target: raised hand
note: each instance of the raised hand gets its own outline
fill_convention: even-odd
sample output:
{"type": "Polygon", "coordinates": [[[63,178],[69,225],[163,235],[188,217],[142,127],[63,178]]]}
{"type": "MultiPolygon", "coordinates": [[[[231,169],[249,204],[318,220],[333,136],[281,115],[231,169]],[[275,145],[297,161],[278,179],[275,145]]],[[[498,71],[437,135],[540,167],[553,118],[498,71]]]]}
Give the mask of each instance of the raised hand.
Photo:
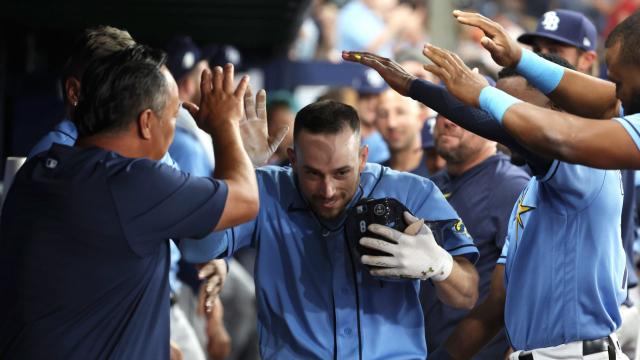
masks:
{"type": "Polygon", "coordinates": [[[518,63],[521,57],[522,49],[516,40],[512,39],[501,25],[477,13],[464,12],[456,9],[453,13],[458,22],[465,25],[474,26],[482,30],[485,35],[481,40],[482,46],[489,51],[494,61],[499,65],[506,67],[515,67],[518,63]]]}
{"type": "MultiPolygon", "coordinates": [[[[243,100],[248,84],[248,76],[243,76],[235,90],[233,87],[234,75],[234,69],[232,64],[227,64],[224,68],[216,67],[213,70],[213,74],[208,70],[203,71],[201,79],[201,101],[197,112],[194,117],[199,127],[213,136],[219,126],[238,125],[244,117],[243,100]]],[[[195,108],[191,106],[187,107],[192,114],[195,108]]]]}
{"type": "Polygon", "coordinates": [[[478,107],[479,105],[479,96],[481,91],[484,87],[489,86],[488,82],[483,76],[476,72],[469,69],[459,57],[459,56],[447,50],[439,48],[428,43],[423,50],[423,54],[429,58],[434,64],[424,65],[425,69],[440,78],[447,88],[449,92],[460,100],[468,105],[478,107]]]}
{"type": "Polygon", "coordinates": [[[412,82],[417,78],[406,71],[398,64],[390,59],[366,52],[348,51],[342,51],[342,58],[347,61],[360,63],[377,71],[390,87],[402,95],[407,96],[412,82]]]}
{"type": "Polygon", "coordinates": [[[245,116],[240,123],[240,129],[243,140],[243,145],[251,160],[254,166],[259,166],[264,165],[275,152],[289,130],[289,126],[284,126],[276,130],[276,134],[269,134],[268,129],[266,105],[266,91],[260,90],[256,96],[254,101],[253,95],[250,87],[248,87],[244,96],[244,110],[245,116]]]}

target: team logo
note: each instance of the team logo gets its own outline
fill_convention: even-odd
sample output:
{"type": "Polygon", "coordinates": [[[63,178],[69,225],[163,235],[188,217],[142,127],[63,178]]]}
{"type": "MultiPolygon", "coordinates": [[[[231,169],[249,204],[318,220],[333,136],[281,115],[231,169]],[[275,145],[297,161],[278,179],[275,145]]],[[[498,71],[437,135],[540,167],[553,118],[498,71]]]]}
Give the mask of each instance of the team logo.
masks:
{"type": "Polygon", "coordinates": [[[548,11],[550,12],[546,12],[543,16],[544,17],[541,23],[541,24],[545,30],[550,31],[556,31],[558,28],[560,20],[555,11],[548,11]]]}
{"type": "Polygon", "coordinates": [[[53,169],[57,167],[58,161],[52,158],[47,158],[45,162],[45,167],[50,168],[48,169],[53,169]]]}
{"type": "Polygon", "coordinates": [[[194,53],[189,51],[190,52],[186,52],[182,60],[182,67],[186,69],[189,69],[194,66],[195,62],[195,55],[194,53]]]}
{"type": "Polygon", "coordinates": [[[586,37],[584,37],[583,42],[583,46],[588,47],[586,48],[591,47],[591,41],[586,37]]]}
{"type": "Polygon", "coordinates": [[[462,221],[463,220],[458,220],[454,225],[454,231],[458,233],[461,233],[467,236],[470,236],[468,232],[467,231],[466,227],[462,221]]]}
{"type": "Polygon", "coordinates": [[[377,204],[374,208],[374,214],[378,216],[381,216],[385,214],[386,213],[386,209],[384,205],[382,204],[377,204]]]}

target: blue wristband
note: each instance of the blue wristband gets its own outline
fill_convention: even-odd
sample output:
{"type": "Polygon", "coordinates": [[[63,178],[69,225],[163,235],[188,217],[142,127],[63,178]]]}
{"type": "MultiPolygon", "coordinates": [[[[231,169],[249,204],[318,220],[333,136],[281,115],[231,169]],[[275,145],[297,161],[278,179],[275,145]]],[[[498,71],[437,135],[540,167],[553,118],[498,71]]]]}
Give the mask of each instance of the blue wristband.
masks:
{"type": "Polygon", "coordinates": [[[508,108],[515,104],[523,102],[522,101],[502,91],[490,86],[486,86],[481,92],[479,98],[480,108],[492,115],[495,120],[502,125],[503,117],[508,108]]]}
{"type": "Polygon", "coordinates": [[[526,78],[528,82],[545,94],[551,93],[558,85],[564,75],[565,68],[559,65],[549,61],[537,55],[529,50],[523,49],[520,61],[516,67],[516,71],[526,78]]]}

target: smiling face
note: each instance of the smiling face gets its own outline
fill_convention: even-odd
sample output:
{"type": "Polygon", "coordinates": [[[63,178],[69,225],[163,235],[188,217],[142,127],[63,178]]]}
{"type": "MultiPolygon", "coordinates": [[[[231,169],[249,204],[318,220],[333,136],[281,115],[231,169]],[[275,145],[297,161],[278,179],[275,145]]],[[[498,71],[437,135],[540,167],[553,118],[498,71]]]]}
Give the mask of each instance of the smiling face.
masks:
{"type": "Polygon", "coordinates": [[[301,192],[308,202],[315,214],[324,219],[334,219],[340,215],[353,197],[357,190],[361,173],[365,167],[368,151],[366,147],[360,149],[360,133],[352,131],[349,127],[345,127],[337,133],[312,133],[306,130],[302,130],[295,141],[294,150],[289,149],[289,155],[293,170],[297,175],[301,192]]]}
{"type": "Polygon", "coordinates": [[[619,40],[617,43],[606,49],[606,59],[609,79],[616,84],[616,96],[621,102],[626,114],[634,114],[640,112],[640,65],[621,61],[621,48],[622,44],[619,40]]]}
{"type": "Polygon", "coordinates": [[[382,95],[377,110],[376,124],[383,138],[392,152],[401,151],[413,147],[424,123],[424,113],[417,102],[408,97],[404,97],[393,90],[387,90],[382,95]]]}

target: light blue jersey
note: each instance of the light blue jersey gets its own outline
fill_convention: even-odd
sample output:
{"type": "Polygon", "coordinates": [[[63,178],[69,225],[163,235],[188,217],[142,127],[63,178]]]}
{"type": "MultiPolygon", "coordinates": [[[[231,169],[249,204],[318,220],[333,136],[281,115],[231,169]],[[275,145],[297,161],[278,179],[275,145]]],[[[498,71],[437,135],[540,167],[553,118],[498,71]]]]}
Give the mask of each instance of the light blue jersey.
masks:
{"type": "Polygon", "coordinates": [[[625,255],[621,240],[621,217],[623,194],[620,170],[603,170],[565,163],[555,160],[543,178],[533,177],[521,194],[511,214],[507,239],[499,263],[505,264],[505,283],[506,289],[505,320],[506,330],[513,347],[518,351],[555,346],[575,341],[599,339],[615,332],[621,323],[619,305],[625,300],[627,279],[625,255]]]}
{"type": "MultiPolygon", "coordinates": [[[[344,216],[331,224],[320,221],[311,210],[298,188],[291,168],[265,167],[257,170],[260,195],[260,212],[255,220],[228,230],[230,252],[251,245],[257,249],[255,276],[261,356],[266,359],[424,359],[427,355],[424,331],[424,321],[419,298],[419,280],[388,281],[372,277],[350,250],[345,238],[344,216]]],[[[431,180],[406,173],[401,173],[370,162],[362,173],[359,188],[348,206],[352,206],[361,198],[393,197],[406,205],[416,216],[430,220],[460,219],[431,180]]],[[[453,256],[466,256],[472,263],[477,259],[478,251],[464,228],[455,225],[444,231],[441,246],[453,256]]]]}

